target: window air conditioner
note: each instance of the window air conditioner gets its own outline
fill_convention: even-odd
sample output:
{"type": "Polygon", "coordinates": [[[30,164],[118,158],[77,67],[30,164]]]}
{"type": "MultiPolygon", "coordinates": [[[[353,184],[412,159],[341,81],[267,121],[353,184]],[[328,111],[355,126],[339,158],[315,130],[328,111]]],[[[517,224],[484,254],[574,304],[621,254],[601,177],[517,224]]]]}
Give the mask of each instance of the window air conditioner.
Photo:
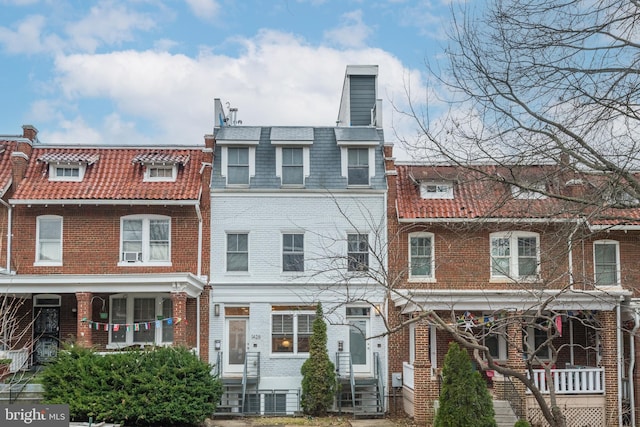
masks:
{"type": "Polygon", "coordinates": [[[123,260],[126,262],[134,262],[141,261],[142,259],[142,253],[140,252],[123,252],[123,260]]]}

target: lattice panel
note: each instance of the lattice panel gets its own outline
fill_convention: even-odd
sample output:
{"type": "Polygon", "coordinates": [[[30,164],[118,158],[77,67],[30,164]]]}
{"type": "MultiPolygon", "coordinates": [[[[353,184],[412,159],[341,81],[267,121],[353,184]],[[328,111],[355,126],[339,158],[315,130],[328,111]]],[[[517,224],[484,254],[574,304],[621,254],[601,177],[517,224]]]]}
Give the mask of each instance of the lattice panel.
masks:
{"type": "MultiPolygon", "coordinates": [[[[566,417],[567,423],[567,427],[600,427],[605,425],[605,417],[604,408],[600,407],[589,407],[569,408],[565,407],[563,411],[566,417]]],[[[528,408],[527,413],[529,421],[530,420],[532,427],[549,427],[549,425],[544,418],[540,409],[536,407],[537,408],[528,408]]]]}

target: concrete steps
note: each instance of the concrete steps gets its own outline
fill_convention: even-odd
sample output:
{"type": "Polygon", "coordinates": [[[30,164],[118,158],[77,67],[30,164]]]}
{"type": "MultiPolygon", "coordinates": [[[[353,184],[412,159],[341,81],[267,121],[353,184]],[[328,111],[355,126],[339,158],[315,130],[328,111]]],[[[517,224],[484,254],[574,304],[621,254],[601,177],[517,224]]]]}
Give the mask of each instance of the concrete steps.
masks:
{"type": "Polygon", "coordinates": [[[493,400],[493,403],[495,415],[495,419],[498,427],[513,427],[518,419],[512,409],[508,401],[498,400],[493,400]]]}

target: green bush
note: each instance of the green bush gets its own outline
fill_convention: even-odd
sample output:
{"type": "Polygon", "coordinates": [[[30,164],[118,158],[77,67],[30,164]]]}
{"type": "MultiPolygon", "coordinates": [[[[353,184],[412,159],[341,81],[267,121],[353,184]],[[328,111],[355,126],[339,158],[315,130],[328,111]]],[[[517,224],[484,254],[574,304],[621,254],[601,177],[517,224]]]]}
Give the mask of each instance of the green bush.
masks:
{"type": "Polygon", "coordinates": [[[310,415],[319,416],[325,415],[332,405],[336,386],[335,369],[334,365],[330,360],[327,351],[327,328],[323,318],[322,306],[319,302],[316,311],[316,316],[312,326],[313,330],[310,339],[310,346],[309,357],[303,364],[301,368],[301,374],[303,374],[301,403],[305,413],[310,415]]]}
{"type": "Polygon", "coordinates": [[[144,351],[129,351],[101,356],[91,350],[80,347],[70,347],[59,353],[55,361],[48,365],[43,372],[42,378],[45,404],[69,404],[71,418],[75,420],[88,420],[91,416],[94,420],[124,423],[128,425],[151,426],[194,425],[200,423],[214,412],[222,392],[221,382],[211,375],[211,367],[185,348],[173,347],[162,347],[144,351]]]}
{"type": "Polygon", "coordinates": [[[439,406],[434,423],[434,427],[457,427],[464,426],[487,427],[495,427],[496,423],[492,400],[487,388],[486,384],[478,372],[474,371],[468,353],[459,347],[457,343],[451,342],[443,366],[443,382],[439,400],[439,406]]]}
{"type": "Polygon", "coordinates": [[[519,419],[514,425],[514,427],[531,427],[531,425],[527,420],[523,419],[519,419]]]}

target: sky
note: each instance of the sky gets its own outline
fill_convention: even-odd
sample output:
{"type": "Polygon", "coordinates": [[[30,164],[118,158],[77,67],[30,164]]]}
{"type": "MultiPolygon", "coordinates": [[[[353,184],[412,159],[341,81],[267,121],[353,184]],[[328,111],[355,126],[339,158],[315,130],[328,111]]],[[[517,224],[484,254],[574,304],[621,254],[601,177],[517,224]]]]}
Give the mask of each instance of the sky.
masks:
{"type": "Polygon", "coordinates": [[[446,29],[449,22],[449,0],[8,0],[0,0],[0,135],[20,135],[24,123],[37,127],[40,141],[49,144],[200,144],[213,131],[214,99],[238,109],[237,117],[244,125],[333,126],[336,121],[346,66],[350,64],[373,64],[379,66],[378,97],[382,99],[386,142],[416,138],[416,123],[396,111],[406,109],[409,96],[419,105],[425,94],[426,61],[441,56],[446,42],[446,29]]]}

